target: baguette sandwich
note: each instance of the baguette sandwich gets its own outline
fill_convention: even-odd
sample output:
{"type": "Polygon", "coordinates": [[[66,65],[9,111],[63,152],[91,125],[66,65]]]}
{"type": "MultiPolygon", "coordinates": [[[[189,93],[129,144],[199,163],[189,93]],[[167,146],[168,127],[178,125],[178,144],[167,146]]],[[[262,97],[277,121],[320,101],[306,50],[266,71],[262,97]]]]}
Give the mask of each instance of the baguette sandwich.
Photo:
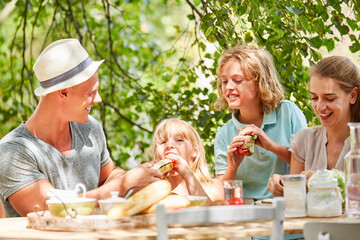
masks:
{"type": "Polygon", "coordinates": [[[112,219],[114,218],[118,218],[127,216],[131,216],[139,213],[143,211],[153,205],[157,203],[169,195],[171,191],[171,183],[167,180],[159,180],[148,185],[137,192],[124,201],[119,203],[108,211],[107,217],[112,219]]]}
{"type": "Polygon", "coordinates": [[[153,169],[159,170],[162,174],[164,174],[170,171],[175,167],[176,163],[177,162],[169,159],[164,158],[166,159],[159,160],[161,161],[156,162],[152,168],[153,169]]]}
{"type": "Polygon", "coordinates": [[[240,136],[244,136],[244,143],[240,146],[237,148],[237,152],[246,156],[251,156],[254,152],[255,138],[254,136],[249,134],[245,134],[245,135],[241,133],[242,128],[239,130],[238,131],[238,135],[240,136]]]}

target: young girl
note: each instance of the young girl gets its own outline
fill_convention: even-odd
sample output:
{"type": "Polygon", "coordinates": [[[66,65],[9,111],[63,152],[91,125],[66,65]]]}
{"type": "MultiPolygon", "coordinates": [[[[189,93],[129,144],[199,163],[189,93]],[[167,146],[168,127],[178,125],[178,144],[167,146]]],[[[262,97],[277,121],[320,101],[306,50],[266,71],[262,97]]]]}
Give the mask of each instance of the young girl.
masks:
{"type": "Polygon", "coordinates": [[[206,196],[212,201],[224,199],[224,192],[222,182],[216,179],[212,179],[210,175],[205,157],[205,151],[199,135],[193,127],[183,120],[175,119],[167,119],[160,122],[155,131],[153,139],[153,152],[154,160],[157,161],[166,158],[176,161],[174,171],[166,175],[172,186],[172,192],[181,195],[191,195],[206,196]]]}
{"type": "MultiPolygon", "coordinates": [[[[347,152],[350,151],[350,132],[347,122],[360,122],[360,103],[359,98],[360,76],[360,69],[347,58],[339,56],[332,56],[323,59],[313,66],[310,72],[310,84],[311,104],[317,115],[320,119],[321,125],[305,129],[294,135],[291,139],[290,149],[291,153],[291,163],[290,174],[304,174],[309,178],[315,170],[336,168],[344,171],[344,158],[347,152]]],[[[280,175],[274,175],[269,181],[269,188],[274,196],[279,196],[283,195],[283,177],[280,175]]]]}
{"type": "Polygon", "coordinates": [[[219,59],[217,72],[218,78],[217,86],[219,97],[216,105],[219,110],[228,107],[230,111],[233,111],[232,118],[217,132],[215,140],[215,165],[216,175],[219,180],[234,179],[241,179],[243,183],[243,194],[244,198],[263,199],[273,197],[267,188],[268,179],[275,173],[285,174],[289,172],[290,153],[288,152],[289,140],[291,135],[306,127],[306,120],[300,109],[293,103],[284,99],[283,91],[277,77],[277,73],[271,55],[265,50],[250,46],[240,45],[225,51],[219,59]],[[256,137],[254,153],[250,156],[246,156],[237,152],[237,148],[244,143],[244,137],[237,135],[239,128],[242,134],[250,134],[256,137]]]}

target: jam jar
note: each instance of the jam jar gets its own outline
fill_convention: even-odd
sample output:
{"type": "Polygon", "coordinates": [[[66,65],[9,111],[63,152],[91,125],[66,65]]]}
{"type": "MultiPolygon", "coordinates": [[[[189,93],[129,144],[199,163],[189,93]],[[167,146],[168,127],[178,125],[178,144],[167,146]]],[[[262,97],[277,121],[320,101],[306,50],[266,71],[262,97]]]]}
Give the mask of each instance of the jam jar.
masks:
{"type": "Polygon", "coordinates": [[[309,190],[307,194],[307,215],[311,217],[331,217],[340,216],[342,213],[342,199],[338,183],[336,178],[330,176],[330,171],[325,169],[326,170],[319,170],[310,178],[308,186],[309,186],[309,190]]]}

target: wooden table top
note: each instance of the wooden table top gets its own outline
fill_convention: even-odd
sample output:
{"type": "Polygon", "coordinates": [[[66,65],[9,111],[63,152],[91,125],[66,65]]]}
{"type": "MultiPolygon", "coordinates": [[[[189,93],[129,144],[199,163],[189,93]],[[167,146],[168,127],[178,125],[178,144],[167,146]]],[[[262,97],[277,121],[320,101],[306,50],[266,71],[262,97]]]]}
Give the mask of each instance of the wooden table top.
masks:
{"type": "MultiPolygon", "coordinates": [[[[28,224],[26,216],[20,218],[4,218],[0,219],[0,239],[90,239],[156,239],[157,233],[155,226],[143,229],[133,229],[123,230],[117,229],[82,232],[70,232],[46,231],[27,228],[28,224]]],[[[271,221],[253,221],[249,222],[245,222],[228,224],[218,224],[209,226],[181,227],[169,228],[168,232],[171,239],[172,238],[201,239],[213,239],[221,237],[230,238],[243,238],[253,236],[263,236],[270,235],[272,225],[271,221]]],[[[308,217],[302,218],[285,218],[284,225],[285,234],[299,234],[303,233],[303,227],[306,221],[326,221],[349,222],[360,222],[360,218],[347,218],[345,215],[340,217],[332,218],[312,218],[308,217]]]]}

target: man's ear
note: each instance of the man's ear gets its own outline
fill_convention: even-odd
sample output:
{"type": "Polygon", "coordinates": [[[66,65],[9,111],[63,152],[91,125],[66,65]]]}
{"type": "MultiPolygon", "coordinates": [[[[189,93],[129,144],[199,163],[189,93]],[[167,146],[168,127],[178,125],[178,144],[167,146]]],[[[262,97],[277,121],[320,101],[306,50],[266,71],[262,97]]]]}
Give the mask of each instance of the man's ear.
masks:
{"type": "Polygon", "coordinates": [[[68,97],[68,89],[61,89],[63,90],[59,90],[59,93],[61,97],[66,98],[68,97]]]}
{"type": "Polygon", "coordinates": [[[357,100],[359,96],[359,89],[358,87],[354,87],[350,93],[350,104],[355,104],[355,103],[357,100]]]}

